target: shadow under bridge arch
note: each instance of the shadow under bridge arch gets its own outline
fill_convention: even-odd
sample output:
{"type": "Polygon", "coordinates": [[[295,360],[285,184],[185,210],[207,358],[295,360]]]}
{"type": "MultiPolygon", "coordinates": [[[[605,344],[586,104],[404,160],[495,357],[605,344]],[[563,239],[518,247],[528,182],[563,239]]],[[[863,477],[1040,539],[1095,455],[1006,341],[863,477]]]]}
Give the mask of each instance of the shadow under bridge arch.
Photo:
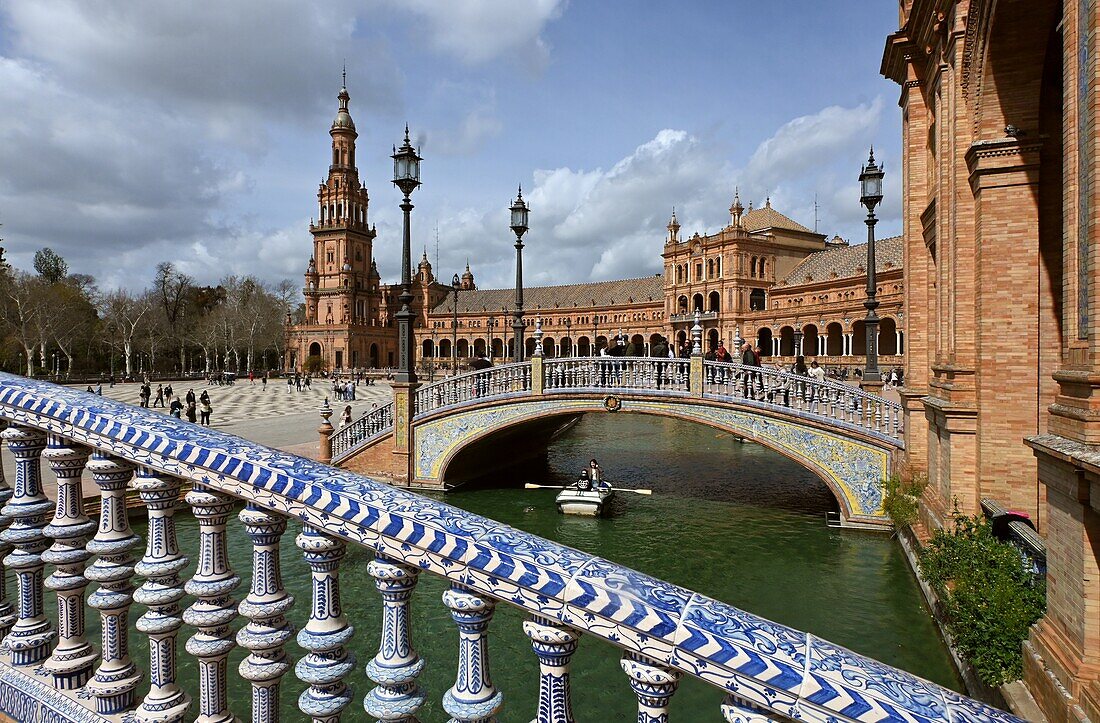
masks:
{"type": "Polygon", "coordinates": [[[874,437],[847,430],[830,429],[812,421],[752,407],[733,405],[703,398],[611,397],[593,395],[587,398],[553,399],[523,399],[490,403],[458,411],[435,414],[415,422],[415,483],[441,488],[450,466],[471,444],[486,445],[498,438],[503,442],[523,431],[546,435],[570,417],[586,413],[645,414],[692,421],[752,440],[793,460],[816,474],[836,497],[844,522],[882,526],[890,524],[882,509],[884,480],[890,473],[896,448],[874,437]]]}

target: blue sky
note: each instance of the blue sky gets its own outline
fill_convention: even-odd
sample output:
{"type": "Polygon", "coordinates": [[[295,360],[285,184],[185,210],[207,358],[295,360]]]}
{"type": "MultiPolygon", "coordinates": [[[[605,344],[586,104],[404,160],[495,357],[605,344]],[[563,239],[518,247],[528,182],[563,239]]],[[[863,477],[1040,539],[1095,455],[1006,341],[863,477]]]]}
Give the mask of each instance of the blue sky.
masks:
{"type": "Polygon", "coordinates": [[[344,61],[359,138],[358,158],[379,233],[375,256],[387,281],[398,273],[400,216],[389,154],[406,121],[422,145],[424,186],[414,194],[414,245],[435,260],[435,230],[438,225],[440,277],[460,270],[467,256],[482,287],[510,284],[514,254],[506,210],[520,182],[533,207],[524,270],[531,283],[566,283],[656,273],[667,218],[674,205],[685,232],[713,231],[726,224],[734,185],[758,205],[770,194],[774,207],[812,227],[816,193],[820,231],[862,241],[865,234],[856,180],[869,143],[887,166],[887,188],[879,234],[898,233],[900,205],[898,88],[877,74],[885,36],[897,27],[896,4],[888,2],[786,0],[670,3],[578,0],[333,0],[323,3],[248,0],[134,3],[69,0],[1,0],[0,19],[0,231],[14,265],[27,268],[34,250],[48,244],[67,258],[73,271],[96,274],[104,287],[143,288],[160,260],[171,260],[204,283],[231,272],[300,280],[311,248],[307,225],[315,210],[316,185],[327,170],[329,136],[344,61]]]}

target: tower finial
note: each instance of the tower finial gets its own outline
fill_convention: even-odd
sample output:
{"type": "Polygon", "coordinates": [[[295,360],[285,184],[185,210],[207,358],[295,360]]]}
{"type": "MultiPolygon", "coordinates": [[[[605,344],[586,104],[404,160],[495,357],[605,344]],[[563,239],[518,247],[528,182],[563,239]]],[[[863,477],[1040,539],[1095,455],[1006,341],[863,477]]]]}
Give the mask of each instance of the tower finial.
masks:
{"type": "Polygon", "coordinates": [[[875,161],[873,151],[873,143],[870,147],[869,159],[868,163],[869,165],[873,165],[875,161]]]}
{"type": "Polygon", "coordinates": [[[342,86],[346,88],[346,60],[345,60],[343,65],[342,74],[342,86]]]}

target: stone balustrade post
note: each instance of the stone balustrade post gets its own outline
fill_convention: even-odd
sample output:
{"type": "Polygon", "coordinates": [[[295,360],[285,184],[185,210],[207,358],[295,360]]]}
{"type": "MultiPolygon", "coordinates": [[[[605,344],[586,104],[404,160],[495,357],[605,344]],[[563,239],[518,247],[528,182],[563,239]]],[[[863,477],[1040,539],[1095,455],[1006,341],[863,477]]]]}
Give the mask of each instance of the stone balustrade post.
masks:
{"type": "Polygon", "coordinates": [[[629,682],[638,699],[638,723],[668,723],[668,707],[671,696],[676,692],[682,672],[661,665],[646,657],[636,653],[625,652],[620,662],[622,668],[629,678],[629,682]]]}
{"type": "Polygon", "coordinates": [[[237,606],[230,593],[240,585],[240,579],[233,571],[229,562],[226,535],[226,523],[234,501],[227,495],[196,485],[185,497],[199,523],[200,539],[198,566],[192,578],[185,584],[185,591],[198,599],[184,612],[183,621],[197,628],[197,632],[187,640],[185,650],[199,662],[199,715],[194,723],[227,723],[238,719],[229,711],[227,685],[227,658],[236,645],[230,625],[237,616],[237,606]]]}
{"type": "Polygon", "coordinates": [[[571,704],[570,679],[570,661],[578,645],[579,634],[561,624],[539,616],[535,616],[523,623],[524,632],[529,637],[540,664],[540,679],[537,714],[531,723],[573,723],[574,719],[571,704]]]}
{"type": "Polygon", "coordinates": [[[531,370],[531,394],[538,397],[544,393],[545,383],[545,359],[541,354],[530,358],[531,370]]]}
{"type": "Polygon", "coordinates": [[[322,421],[317,430],[319,437],[319,452],[318,459],[321,463],[328,464],[332,461],[332,443],[331,438],[335,430],[330,421],[333,411],[330,405],[327,396],[319,410],[322,421]]]}
{"type": "MultiPolygon", "coordinates": [[[[7,599],[6,566],[0,563],[0,650],[4,649],[4,639],[14,624],[17,618],[16,607],[7,599]]],[[[3,533],[10,525],[13,519],[0,513],[0,561],[12,551],[13,547],[9,542],[5,541],[3,533]]],[[[5,479],[2,463],[0,464],[0,508],[12,498],[13,491],[5,479]]],[[[8,424],[5,420],[0,420],[0,432],[7,428],[8,424]]]]}
{"type": "Polygon", "coordinates": [[[315,723],[338,723],[341,713],[355,695],[343,680],[355,666],[355,657],[344,648],[354,632],[342,610],[338,573],[339,563],[346,553],[346,544],[309,526],[305,526],[302,533],[296,537],[296,542],[311,570],[312,584],[312,600],[310,617],[306,625],[297,635],[297,641],[308,653],[294,666],[297,677],[310,686],[299,696],[298,707],[315,723]]]}
{"type": "Polygon", "coordinates": [[[426,694],[417,686],[417,679],[425,665],[412,644],[410,616],[411,598],[419,577],[418,568],[397,562],[379,554],[368,566],[368,572],[374,577],[376,585],[383,598],[382,635],[378,654],[368,663],[366,670],[368,677],[379,685],[368,693],[364,702],[364,708],[368,714],[386,723],[417,723],[416,713],[426,700],[426,694]]]}
{"type": "Polygon", "coordinates": [[[490,677],[488,642],[488,629],[495,607],[495,602],[456,584],[444,592],[442,598],[459,630],[459,656],[456,683],[444,694],[443,707],[452,717],[448,723],[495,723],[497,714],[503,705],[503,694],[495,689],[490,677]]]}
{"type": "Polygon", "coordinates": [[[42,530],[45,535],[54,540],[54,544],[42,554],[42,561],[56,566],[56,571],[45,580],[45,587],[57,593],[58,627],[58,643],[46,664],[56,688],[69,690],[83,687],[91,676],[98,653],[84,635],[86,629],[85,594],[89,582],[84,573],[86,564],[93,554],[85,547],[97,525],[84,512],[81,477],[91,451],[56,435],[50,435],[44,455],[57,479],[57,492],[54,519],[42,530]]]}
{"type": "Polygon", "coordinates": [[[253,505],[249,505],[238,514],[253,545],[253,572],[250,592],[240,604],[239,613],[250,621],[237,634],[237,643],[251,653],[239,665],[240,675],[252,684],[252,723],[277,723],[280,719],[280,686],[282,678],[290,668],[283,646],[293,635],[292,628],[284,616],[294,604],[294,599],[284,588],[279,557],[280,540],[287,527],[286,518],[253,505]]]}
{"type": "Polygon", "coordinates": [[[787,718],[772,715],[771,713],[742,698],[729,694],[724,699],[720,709],[726,723],[769,723],[773,721],[787,720],[787,718]]]}
{"type": "Polygon", "coordinates": [[[140,468],[133,486],[148,509],[148,536],[145,554],[135,567],[135,573],[147,579],[135,592],[133,600],[149,608],[136,622],[137,630],[149,637],[150,689],[136,712],[135,720],[139,723],[177,723],[183,719],[190,706],[191,698],[177,683],[178,632],[183,623],[180,603],[185,594],[180,574],[190,561],[180,552],[175,525],[175,512],[180,505],[179,498],[182,483],[180,479],[145,468],[140,468]]]}
{"type": "Polygon", "coordinates": [[[87,550],[98,557],[84,573],[88,580],[101,583],[89,599],[89,606],[100,611],[102,656],[100,664],[85,689],[96,699],[97,713],[116,714],[133,708],[136,699],[135,690],[143,676],[129,655],[129,611],[132,604],[134,564],[132,550],[141,545],[141,540],[130,528],[125,507],[126,489],[134,471],[134,464],[97,451],[87,466],[100,491],[100,511],[99,526],[95,536],[87,545],[87,550]]]}
{"type": "Polygon", "coordinates": [[[11,523],[0,538],[14,548],[4,559],[4,564],[15,572],[18,588],[18,617],[4,641],[4,649],[11,652],[13,666],[35,665],[49,656],[49,647],[55,635],[43,609],[43,565],[41,554],[50,543],[42,531],[46,524],[45,516],[54,506],[43,493],[41,482],[40,454],[46,446],[46,435],[38,430],[12,425],[2,433],[16,460],[16,483],[14,492],[1,512],[11,523]]]}

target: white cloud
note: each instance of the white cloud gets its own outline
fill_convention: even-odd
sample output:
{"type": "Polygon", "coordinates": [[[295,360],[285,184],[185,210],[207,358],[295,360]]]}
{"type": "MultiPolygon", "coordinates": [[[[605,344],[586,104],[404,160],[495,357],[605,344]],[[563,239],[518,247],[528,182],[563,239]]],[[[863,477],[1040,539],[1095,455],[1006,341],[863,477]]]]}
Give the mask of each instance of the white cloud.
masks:
{"type": "Polygon", "coordinates": [[[395,4],[416,14],[427,23],[427,33],[433,47],[468,64],[483,63],[503,55],[515,55],[538,67],[548,59],[549,48],[541,33],[547,24],[561,16],[566,4],[565,0],[451,0],[443,2],[436,0],[399,0],[395,4]]]}

